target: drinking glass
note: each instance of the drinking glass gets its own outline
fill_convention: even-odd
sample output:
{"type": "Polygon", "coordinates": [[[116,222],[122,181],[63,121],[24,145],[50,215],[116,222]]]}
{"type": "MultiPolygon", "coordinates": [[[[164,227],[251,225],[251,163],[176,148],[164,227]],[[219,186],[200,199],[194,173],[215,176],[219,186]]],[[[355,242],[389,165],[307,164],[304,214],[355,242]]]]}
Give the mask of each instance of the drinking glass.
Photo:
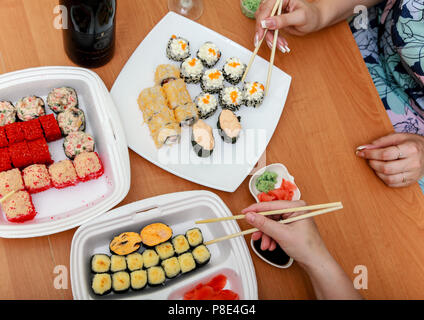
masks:
{"type": "Polygon", "coordinates": [[[197,20],[202,15],[203,11],[203,0],[168,0],[168,7],[170,11],[173,11],[186,17],[193,20],[197,20]]]}

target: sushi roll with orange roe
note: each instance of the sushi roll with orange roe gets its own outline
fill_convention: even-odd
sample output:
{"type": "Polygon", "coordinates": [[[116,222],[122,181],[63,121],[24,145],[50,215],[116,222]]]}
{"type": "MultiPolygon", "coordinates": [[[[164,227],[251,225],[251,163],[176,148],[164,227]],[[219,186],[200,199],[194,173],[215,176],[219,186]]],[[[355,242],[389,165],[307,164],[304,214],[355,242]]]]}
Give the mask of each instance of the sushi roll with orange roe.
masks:
{"type": "Polygon", "coordinates": [[[206,119],[212,116],[216,111],[218,107],[218,103],[216,98],[214,95],[207,93],[203,93],[196,97],[195,101],[199,116],[200,119],[206,119]]]}
{"type": "Polygon", "coordinates": [[[247,66],[238,58],[233,57],[228,59],[227,60],[222,70],[225,80],[233,85],[234,85],[238,84],[241,80],[243,76],[247,66]]]}
{"type": "Polygon", "coordinates": [[[225,88],[220,91],[219,98],[220,103],[223,109],[228,109],[234,112],[238,110],[243,103],[243,97],[242,93],[240,89],[234,86],[230,86],[225,88]]]}
{"type": "Polygon", "coordinates": [[[205,71],[202,77],[201,86],[202,90],[206,93],[217,93],[223,88],[224,84],[224,79],[223,75],[221,71],[215,68],[213,68],[205,71]]]}
{"type": "Polygon", "coordinates": [[[188,83],[196,83],[200,82],[201,77],[203,73],[203,65],[199,59],[190,57],[185,60],[184,61],[181,65],[181,75],[185,82],[188,83]]]}
{"type": "Polygon", "coordinates": [[[245,82],[243,90],[243,96],[246,106],[255,107],[255,108],[261,105],[264,99],[264,92],[265,88],[264,87],[261,83],[257,82],[245,82]]]}
{"type": "Polygon", "coordinates": [[[199,49],[197,53],[197,56],[201,61],[205,67],[210,68],[211,68],[216,65],[219,60],[221,56],[221,53],[218,47],[213,43],[208,41],[203,44],[199,49]]]}
{"type": "Polygon", "coordinates": [[[178,61],[182,61],[189,57],[190,55],[190,46],[189,41],[181,37],[177,37],[176,35],[172,35],[168,42],[168,43],[166,51],[167,57],[171,60],[178,61]]]}

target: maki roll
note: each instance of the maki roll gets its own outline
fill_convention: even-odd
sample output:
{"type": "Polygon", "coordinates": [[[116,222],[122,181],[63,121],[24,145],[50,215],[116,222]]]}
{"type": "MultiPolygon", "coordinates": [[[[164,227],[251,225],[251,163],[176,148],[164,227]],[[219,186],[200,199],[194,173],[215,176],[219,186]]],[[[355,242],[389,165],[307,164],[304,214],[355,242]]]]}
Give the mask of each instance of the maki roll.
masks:
{"type": "Polygon", "coordinates": [[[7,220],[11,222],[20,223],[34,219],[37,213],[33,204],[31,195],[26,191],[18,191],[5,200],[1,205],[1,207],[6,216],[7,220]]]}
{"type": "Polygon", "coordinates": [[[140,234],[143,244],[149,247],[153,247],[164,242],[168,241],[172,236],[173,232],[171,228],[165,224],[161,223],[154,223],[146,226],[141,230],[140,234]]]}
{"type": "Polygon", "coordinates": [[[147,269],[147,274],[148,284],[151,286],[157,286],[163,284],[165,284],[164,283],[166,279],[165,273],[162,267],[158,266],[155,266],[147,269]]]}
{"type": "Polygon", "coordinates": [[[216,65],[216,64],[219,60],[221,56],[221,53],[219,49],[214,43],[210,42],[205,42],[199,49],[197,53],[197,57],[199,58],[205,67],[210,68],[211,68],[216,65]]]}
{"type": "Polygon", "coordinates": [[[17,168],[6,171],[0,173],[0,197],[4,197],[5,196],[9,193],[15,190],[25,190],[24,182],[22,176],[22,175],[19,169],[18,170],[17,168]]]}
{"type": "Polygon", "coordinates": [[[251,107],[255,107],[255,108],[261,105],[264,99],[264,92],[265,88],[264,87],[261,83],[257,82],[245,82],[243,90],[243,98],[246,105],[247,106],[251,107]]]}
{"type": "Polygon", "coordinates": [[[0,148],[3,148],[8,146],[9,144],[9,140],[8,142],[7,137],[5,127],[0,127],[0,148]]]}
{"type": "Polygon", "coordinates": [[[196,122],[198,118],[198,115],[197,110],[194,104],[195,103],[190,102],[185,105],[177,107],[174,111],[176,120],[180,125],[181,126],[189,126],[196,122]]]}
{"type": "Polygon", "coordinates": [[[40,138],[35,140],[27,142],[28,148],[32,156],[33,163],[36,164],[44,164],[49,165],[53,163],[53,161],[50,154],[48,145],[45,139],[44,138],[40,138]]]}
{"type": "Polygon", "coordinates": [[[66,156],[72,160],[78,155],[84,152],[94,152],[95,148],[95,141],[93,137],[87,133],[80,131],[70,132],[65,138],[63,144],[64,151],[66,156]]]}
{"type": "Polygon", "coordinates": [[[158,265],[160,261],[159,255],[153,250],[152,249],[148,249],[143,252],[143,259],[144,267],[147,268],[153,267],[158,265]]]}
{"type": "Polygon", "coordinates": [[[172,243],[174,247],[175,251],[178,255],[180,255],[186,252],[190,249],[190,246],[185,236],[183,235],[177,235],[172,239],[172,243]]]}
{"type": "Polygon", "coordinates": [[[66,188],[78,184],[78,179],[77,174],[71,160],[63,160],[62,161],[56,162],[49,166],[48,170],[51,177],[53,186],[58,189],[66,188]]]}
{"type": "Polygon", "coordinates": [[[44,139],[44,136],[39,119],[36,119],[32,120],[21,123],[21,128],[24,134],[25,140],[30,141],[36,140],[42,138],[44,139]]]}
{"type": "Polygon", "coordinates": [[[195,102],[198,112],[200,120],[201,119],[206,119],[213,115],[216,111],[218,107],[218,105],[217,100],[215,96],[208,93],[203,93],[196,97],[195,102]]]}
{"type": "Polygon", "coordinates": [[[76,91],[72,88],[68,87],[59,87],[61,88],[56,88],[51,91],[48,95],[47,100],[47,104],[51,110],[55,113],[63,112],[69,108],[78,107],[78,100],[76,91]]]}
{"type": "Polygon", "coordinates": [[[110,257],[108,255],[104,254],[96,254],[92,256],[91,263],[91,271],[94,273],[106,273],[110,271],[111,261],[110,257]]]}
{"type": "Polygon", "coordinates": [[[180,265],[181,271],[184,274],[194,270],[196,267],[196,263],[192,254],[193,253],[188,252],[179,256],[178,259],[180,265]]]}
{"type": "Polygon", "coordinates": [[[45,109],[45,104],[42,98],[35,96],[29,96],[23,98],[18,101],[16,105],[17,117],[22,121],[27,121],[35,119],[45,115],[46,114],[45,109]]]}
{"type": "Polygon", "coordinates": [[[212,130],[212,128],[202,120],[198,120],[193,126],[192,131],[192,145],[195,152],[199,157],[210,157],[213,152],[215,146],[215,142],[212,130]]]}
{"type": "Polygon", "coordinates": [[[8,148],[0,148],[0,173],[12,169],[12,164],[8,148]]]}
{"type": "Polygon", "coordinates": [[[131,288],[131,289],[136,291],[145,288],[147,284],[147,274],[146,270],[138,270],[131,272],[130,276],[131,288]]]}
{"type": "Polygon", "coordinates": [[[93,276],[91,286],[93,293],[97,295],[102,296],[109,294],[111,292],[112,284],[112,278],[110,274],[106,273],[98,273],[93,276]]]}
{"type": "Polygon", "coordinates": [[[91,180],[96,179],[103,175],[104,171],[103,165],[97,153],[95,152],[84,152],[77,155],[74,160],[73,163],[75,167],[76,172],[80,181],[85,182],[91,180]]]}
{"type": "Polygon", "coordinates": [[[10,145],[15,144],[13,143],[21,142],[25,140],[25,135],[23,129],[23,123],[21,122],[17,122],[6,125],[4,128],[7,139],[10,145]]]}
{"type": "Polygon", "coordinates": [[[113,272],[117,272],[126,270],[127,268],[126,258],[123,256],[116,255],[112,255],[110,259],[111,262],[110,267],[110,271],[113,272]]]}
{"type": "Polygon", "coordinates": [[[201,230],[198,228],[195,228],[188,230],[185,235],[189,243],[192,248],[197,246],[203,243],[203,236],[201,230]]]}
{"type": "Polygon", "coordinates": [[[129,271],[133,271],[138,270],[143,268],[143,257],[141,253],[136,252],[126,256],[126,259],[127,267],[129,271]]]}
{"type": "Polygon", "coordinates": [[[178,107],[184,106],[193,102],[187,88],[186,84],[183,79],[178,79],[170,81],[163,85],[163,89],[167,99],[169,108],[172,110],[174,110],[178,107]]]}
{"type": "Polygon", "coordinates": [[[190,46],[189,41],[181,37],[178,37],[174,35],[172,35],[168,42],[166,52],[167,57],[171,60],[178,61],[182,61],[189,57],[190,55],[190,46]]]}
{"type": "Polygon", "coordinates": [[[160,64],[156,69],[154,78],[156,86],[161,86],[170,81],[175,80],[180,78],[180,71],[176,66],[169,64],[160,64]]]}
{"type": "Polygon", "coordinates": [[[169,279],[175,278],[176,276],[180,274],[181,270],[179,262],[177,257],[173,257],[168,259],[167,259],[162,262],[161,265],[165,272],[166,277],[169,279]]]}
{"type": "Polygon", "coordinates": [[[222,72],[215,68],[213,69],[209,69],[205,71],[202,77],[201,83],[201,87],[204,92],[209,93],[217,93],[221,91],[224,86],[224,78],[222,72]]]}
{"type": "Polygon", "coordinates": [[[232,111],[237,111],[243,103],[243,96],[241,91],[238,87],[232,86],[228,87],[226,87],[220,91],[219,96],[219,101],[223,109],[228,109],[232,111]]]}
{"type": "Polygon", "coordinates": [[[17,143],[16,143],[9,146],[9,152],[12,162],[12,163],[15,168],[24,168],[32,164],[33,164],[33,158],[31,153],[28,147],[28,143],[25,141],[17,143]]]}
{"type": "Polygon", "coordinates": [[[234,85],[238,84],[241,80],[243,76],[247,66],[238,58],[233,57],[228,59],[227,60],[222,70],[225,80],[233,85],[234,85]]]}
{"type": "Polygon", "coordinates": [[[0,101],[0,126],[4,126],[8,124],[14,123],[16,120],[16,109],[10,101],[0,101]]]}
{"type": "Polygon", "coordinates": [[[200,82],[201,77],[203,73],[203,65],[201,61],[199,59],[189,57],[191,58],[188,58],[182,62],[181,67],[181,75],[185,82],[188,83],[196,83],[200,82]]]}
{"type": "Polygon", "coordinates": [[[217,128],[218,126],[218,131],[223,141],[228,143],[232,143],[232,144],[236,143],[241,131],[240,117],[237,117],[232,111],[228,110],[222,110],[222,111],[218,119],[217,128]]]}
{"type": "Polygon", "coordinates": [[[128,291],[131,285],[130,275],[127,272],[123,271],[119,271],[121,272],[117,272],[112,275],[112,290],[116,293],[124,293],[128,291]]]}
{"type": "Polygon", "coordinates": [[[61,131],[64,136],[65,136],[72,132],[83,131],[85,130],[85,115],[82,110],[78,108],[73,107],[67,109],[63,112],[59,113],[57,116],[57,121],[61,131]]]}
{"type": "Polygon", "coordinates": [[[170,242],[166,242],[156,246],[155,249],[161,260],[165,260],[175,255],[175,251],[171,243],[170,242]]]}
{"type": "Polygon", "coordinates": [[[42,164],[34,164],[23,169],[22,174],[25,186],[28,191],[33,194],[48,190],[52,187],[51,179],[47,169],[46,165],[42,164]]]}
{"type": "Polygon", "coordinates": [[[136,251],[140,248],[141,238],[139,234],[134,232],[125,232],[113,238],[109,245],[110,250],[113,254],[124,256],[132,253],[136,251]]]}
{"type": "Polygon", "coordinates": [[[192,254],[197,264],[197,265],[202,266],[208,263],[210,260],[211,255],[208,249],[205,245],[200,245],[193,249],[192,254]]]}
{"type": "Polygon", "coordinates": [[[44,132],[45,137],[48,142],[50,142],[58,140],[62,138],[62,136],[60,128],[54,115],[52,114],[48,114],[50,115],[46,115],[39,118],[40,123],[44,132]]]}

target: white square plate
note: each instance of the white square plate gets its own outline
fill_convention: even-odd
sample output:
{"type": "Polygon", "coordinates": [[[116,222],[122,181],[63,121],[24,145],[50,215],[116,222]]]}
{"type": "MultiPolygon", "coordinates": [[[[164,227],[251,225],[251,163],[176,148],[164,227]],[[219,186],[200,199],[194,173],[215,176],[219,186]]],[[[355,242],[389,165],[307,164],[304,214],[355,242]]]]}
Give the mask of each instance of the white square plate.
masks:
{"type": "MultiPolygon", "coordinates": [[[[166,49],[167,43],[172,34],[186,38],[190,43],[191,53],[194,57],[199,47],[206,41],[212,41],[221,49],[222,56],[216,67],[221,69],[226,59],[234,56],[238,57],[247,64],[252,53],[236,43],[201,25],[174,13],[170,12],[160,21],[141,43],[129,60],[118,77],[111,91],[112,96],[120,111],[129,147],[141,156],[167,171],[183,178],[205,186],[229,192],[234,192],[251,171],[265,150],[273,134],[282,113],[292,78],[276,67],[273,67],[270,89],[267,97],[262,105],[256,109],[244,106],[236,113],[241,119],[243,130],[237,143],[233,145],[223,142],[217,132],[217,119],[221,108],[213,116],[205,121],[214,129],[215,143],[215,148],[211,158],[199,158],[195,153],[191,145],[189,128],[183,128],[181,143],[171,146],[165,146],[158,150],[154,144],[147,125],[143,123],[142,112],[138,109],[137,98],[142,89],[154,86],[154,71],[159,64],[178,64],[166,58],[166,49]]],[[[256,57],[246,81],[254,81],[265,82],[269,63],[260,57],[256,57]]],[[[188,89],[193,99],[201,92],[200,85],[189,84],[188,89]]]]}

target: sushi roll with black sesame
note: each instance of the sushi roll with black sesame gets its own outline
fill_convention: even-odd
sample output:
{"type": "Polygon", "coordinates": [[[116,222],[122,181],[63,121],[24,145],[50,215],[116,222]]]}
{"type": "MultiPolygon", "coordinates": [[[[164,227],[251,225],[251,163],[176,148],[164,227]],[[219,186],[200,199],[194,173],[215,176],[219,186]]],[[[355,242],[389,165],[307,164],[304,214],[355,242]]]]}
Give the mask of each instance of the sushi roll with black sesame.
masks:
{"type": "Polygon", "coordinates": [[[194,152],[200,157],[204,157],[203,158],[211,156],[213,152],[215,146],[215,142],[213,134],[212,128],[202,120],[198,120],[192,127],[192,144],[194,152]]]}
{"type": "Polygon", "coordinates": [[[203,93],[196,97],[195,101],[196,107],[198,111],[199,117],[201,119],[206,119],[212,116],[216,111],[218,107],[218,103],[216,98],[214,95],[207,93],[203,93]]]}
{"type": "Polygon", "coordinates": [[[168,42],[166,52],[168,58],[175,61],[182,61],[189,57],[190,55],[190,46],[189,41],[181,37],[178,37],[174,35],[172,35],[168,42]]]}
{"type": "Polygon", "coordinates": [[[63,145],[64,150],[65,154],[68,158],[72,160],[79,154],[85,152],[94,152],[95,148],[95,141],[93,137],[87,133],[82,131],[75,131],[77,132],[72,132],[67,135],[64,140],[63,145]]]}
{"type": "Polygon", "coordinates": [[[147,274],[148,284],[151,286],[156,286],[164,284],[164,283],[166,279],[165,273],[163,268],[159,266],[155,266],[147,269],[147,274]]]}
{"type": "Polygon", "coordinates": [[[127,267],[130,272],[144,268],[143,267],[143,257],[141,253],[135,252],[136,253],[129,254],[126,258],[127,267]]]}
{"type": "Polygon", "coordinates": [[[175,255],[175,251],[173,246],[170,241],[163,243],[156,246],[155,249],[161,260],[165,260],[175,255]]]}
{"type": "Polygon", "coordinates": [[[175,278],[176,276],[180,274],[181,270],[179,262],[177,257],[172,257],[163,261],[162,261],[161,265],[165,272],[166,277],[169,279],[175,278]]]}
{"type": "Polygon", "coordinates": [[[143,252],[143,259],[144,267],[147,268],[153,267],[158,265],[160,261],[160,257],[159,256],[155,251],[151,249],[148,249],[143,252]]]}
{"type": "Polygon", "coordinates": [[[237,142],[239,136],[242,128],[240,121],[241,118],[237,116],[230,110],[224,109],[220,114],[217,122],[218,132],[224,142],[233,144],[237,142]]]}
{"type": "Polygon", "coordinates": [[[110,272],[116,272],[123,271],[127,269],[127,265],[125,256],[112,255],[111,258],[110,272]]]}
{"type": "Polygon", "coordinates": [[[245,82],[243,90],[243,97],[245,105],[251,107],[255,107],[255,108],[261,105],[264,99],[264,93],[265,89],[263,85],[261,83],[257,82],[245,82]]]}
{"type": "Polygon", "coordinates": [[[201,230],[198,228],[194,228],[189,230],[188,230],[185,235],[189,243],[192,248],[196,247],[202,244],[203,242],[203,236],[201,230]]]}
{"type": "Polygon", "coordinates": [[[112,275],[112,288],[113,292],[118,293],[124,293],[128,291],[131,285],[131,282],[129,273],[124,271],[119,271],[121,272],[117,272],[112,275]]]}
{"type": "Polygon", "coordinates": [[[30,121],[45,115],[46,114],[45,109],[45,104],[42,98],[35,96],[30,96],[22,98],[16,104],[17,117],[22,121],[30,121]]]}
{"type": "Polygon", "coordinates": [[[91,271],[94,273],[106,273],[110,271],[111,261],[110,257],[108,255],[104,254],[96,254],[92,256],[91,261],[91,271]]]}
{"type": "Polygon", "coordinates": [[[66,136],[72,132],[83,131],[85,130],[85,115],[82,110],[78,108],[73,107],[67,109],[63,112],[59,113],[57,116],[57,121],[63,136],[66,136]]]}
{"type": "Polygon", "coordinates": [[[210,261],[211,255],[208,249],[205,245],[200,245],[193,249],[192,254],[198,266],[202,266],[206,264],[210,261]]]}
{"type": "Polygon", "coordinates": [[[243,96],[241,91],[238,87],[232,86],[228,87],[226,87],[220,91],[219,96],[219,101],[223,109],[228,109],[232,111],[236,111],[240,108],[243,103],[243,96]]]}
{"type": "Polygon", "coordinates": [[[181,75],[185,82],[188,83],[199,83],[202,75],[203,73],[203,65],[199,59],[190,57],[188,58],[182,62],[181,67],[181,75]]]}
{"type": "Polygon", "coordinates": [[[199,49],[197,53],[197,56],[201,61],[204,66],[208,68],[211,68],[216,65],[219,60],[221,56],[221,53],[219,49],[214,43],[210,42],[205,42],[199,49]]]}
{"type": "Polygon", "coordinates": [[[201,83],[201,87],[204,92],[207,93],[217,93],[221,91],[223,89],[224,85],[224,79],[223,75],[221,71],[215,68],[213,69],[209,69],[205,71],[202,77],[201,83]]]}
{"type": "Polygon", "coordinates": [[[13,104],[9,101],[0,101],[0,126],[3,126],[16,122],[16,109],[13,104]]]}
{"type": "Polygon", "coordinates": [[[111,292],[112,288],[112,278],[110,274],[106,273],[98,273],[93,276],[92,280],[91,285],[92,290],[95,295],[103,296],[108,294],[111,292]]]}
{"type": "Polygon", "coordinates": [[[222,70],[223,74],[224,77],[226,81],[234,85],[238,84],[241,80],[243,76],[247,66],[238,58],[233,57],[228,59],[227,60],[222,70]]]}
{"type": "Polygon", "coordinates": [[[135,291],[140,290],[145,288],[147,284],[147,271],[145,270],[137,270],[130,273],[130,277],[131,289],[135,291]]]}
{"type": "Polygon", "coordinates": [[[183,235],[177,235],[172,239],[172,243],[174,247],[176,254],[180,255],[190,250],[190,246],[185,236],[183,235]]]}
{"type": "Polygon", "coordinates": [[[180,265],[182,275],[183,274],[187,273],[196,269],[196,263],[192,254],[193,253],[187,252],[177,257],[180,265]]]}
{"type": "Polygon", "coordinates": [[[48,95],[47,100],[47,104],[52,111],[56,113],[64,112],[66,109],[76,107],[78,106],[78,100],[76,91],[72,88],[68,87],[59,87],[61,88],[56,88],[51,91],[48,95]]]}

